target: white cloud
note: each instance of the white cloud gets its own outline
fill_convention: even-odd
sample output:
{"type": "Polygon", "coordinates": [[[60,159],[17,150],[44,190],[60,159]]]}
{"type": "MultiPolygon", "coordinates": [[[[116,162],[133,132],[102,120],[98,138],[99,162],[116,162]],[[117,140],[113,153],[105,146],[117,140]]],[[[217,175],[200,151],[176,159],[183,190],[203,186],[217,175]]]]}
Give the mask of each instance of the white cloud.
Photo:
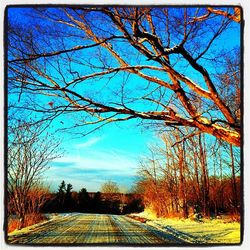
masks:
{"type": "Polygon", "coordinates": [[[90,147],[94,145],[103,139],[103,136],[98,136],[100,137],[95,137],[91,138],[85,142],[80,144],[76,144],[75,147],[78,148],[83,148],[90,147]]]}
{"type": "Polygon", "coordinates": [[[65,172],[66,171],[71,169],[78,170],[93,170],[112,171],[117,174],[134,174],[136,170],[138,163],[137,159],[132,155],[127,154],[127,152],[118,151],[112,150],[93,151],[89,149],[84,151],[84,154],[75,152],[75,155],[67,156],[53,160],[55,164],[52,163],[52,166],[58,166],[57,169],[62,165],[65,172]]]}
{"type": "Polygon", "coordinates": [[[129,187],[131,186],[136,174],[137,174],[138,160],[136,156],[125,151],[114,149],[97,151],[90,148],[85,148],[84,151],[80,150],[76,150],[73,154],[57,159],[52,162],[51,167],[45,174],[49,179],[58,184],[62,180],[69,182],[73,185],[75,190],[76,190],[84,186],[89,190],[96,191],[100,190],[101,184],[108,180],[116,181],[120,185],[129,187]]]}

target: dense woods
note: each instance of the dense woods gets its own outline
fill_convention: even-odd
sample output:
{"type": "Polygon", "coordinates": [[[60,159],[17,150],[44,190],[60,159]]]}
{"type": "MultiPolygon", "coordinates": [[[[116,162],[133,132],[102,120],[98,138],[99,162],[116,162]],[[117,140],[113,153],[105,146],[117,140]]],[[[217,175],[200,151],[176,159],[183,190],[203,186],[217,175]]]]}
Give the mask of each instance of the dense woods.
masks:
{"type": "Polygon", "coordinates": [[[240,170],[239,153],[238,149],[223,142],[209,138],[202,134],[194,135],[185,140],[180,141],[180,133],[175,131],[171,133],[161,135],[162,146],[153,146],[150,150],[150,154],[141,161],[141,165],[138,174],[141,180],[137,183],[138,189],[143,194],[144,205],[150,208],[159,216],[178,216],[186,218],[199,215],[206,217],[216,217],[225,214],[238,215],[240,214],[241,192],[240,170]]]}
{"type": "MultiPolygon", "coordinates": [[[[143,211],[143,206],[141,198],[141,195],[135,194],[124,194],[117,191],[111,190],[107,192],[89,192],[83,187],[79,192],[72,191],[72,185],[67,183],[67,186],[63,180],[57,192],[58,193],[50,193],[46,201],[41,209],[42,213],[66,213],[73,212],[96,213],[125,214],[135,212],[139,212],[143,211]]],[[[110,183],[108,182],[104,183],[104,187],[110,183]]]]}

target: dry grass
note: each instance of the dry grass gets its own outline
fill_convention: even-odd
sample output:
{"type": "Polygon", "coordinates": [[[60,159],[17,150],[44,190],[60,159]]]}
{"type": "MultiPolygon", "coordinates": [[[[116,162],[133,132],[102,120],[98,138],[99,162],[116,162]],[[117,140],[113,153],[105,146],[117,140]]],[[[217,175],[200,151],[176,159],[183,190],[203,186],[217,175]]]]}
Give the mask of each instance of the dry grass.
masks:
{"type": "Polygon", "coordinates": [[[239,222],[240,223],[241,222],[241,218],[240,215],[238,215],[234,214],[236,215],[231,215],[225,216],[224,221],[226,223],[239,222]]]}
{"type": "Polygon", "coordinates": [[[141,222],[142,223],[147,223],[145,222],[149,220],[142,217],[131,215],[127,215],[127,217],[128,217],[141,222]]]}
{"type": "Polygon", "coordinates": [[[18,227],[19,222],[18,219],[9,218],[8,221],[8,233],[9,233],[17,229],[18,227]]]}
{"type": "MultiPolygon", "coordinates": [[[[26,216],[24,223],[24,227],[30,226],[34,224],[36,224],[47,219],[46,218],[44,215],[40,214],[30,214],[26,216]]],[[[8,218],[8,233],[9,233],[17,229],[19,224],[19,220],[16,218],[8,218]]]]}

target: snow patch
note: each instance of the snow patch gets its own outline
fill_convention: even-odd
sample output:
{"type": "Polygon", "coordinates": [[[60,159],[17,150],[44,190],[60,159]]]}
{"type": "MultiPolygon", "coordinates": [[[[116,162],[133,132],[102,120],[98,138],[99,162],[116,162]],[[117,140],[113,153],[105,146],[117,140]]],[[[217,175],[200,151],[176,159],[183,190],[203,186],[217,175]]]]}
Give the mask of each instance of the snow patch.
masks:
{"type": "Polygon", "coordinates": [[[196,243],[197,244],[238,244],[241,242],[240,229],[240,223],[236,222],[226,222],[221,219],[203,219],[202,222],[192,220],[192,219],[165,218],[156,218],[156,215],[149,210],[148,212],[147,210],[139,214],[133,214],[147,219],[146,225],[147,224],[174,236],[184,241],[192,244],[196,243]]]}

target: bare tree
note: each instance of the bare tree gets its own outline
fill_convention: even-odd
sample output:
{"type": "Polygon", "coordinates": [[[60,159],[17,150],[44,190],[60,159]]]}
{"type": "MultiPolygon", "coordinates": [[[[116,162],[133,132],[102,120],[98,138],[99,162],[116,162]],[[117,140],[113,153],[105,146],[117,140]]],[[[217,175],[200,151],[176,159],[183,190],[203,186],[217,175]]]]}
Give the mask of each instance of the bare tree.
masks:
{"type": "Polygon", "coordinates": [[[24,226],[25,218],[26,214],[30,212],[38,212],[44,200],[46,192],[39,191],[37,190],[41,185],[42,174],[49,168],[49,162],[59,156],[59,143],[50,135],[44,132],[44,128],[41,124],[33,125],[32,126],[26,122],[19,121],[15,126],[9,126],[8,137],[8,157],[7,176],[8,180],[7,184],[8,198],[8,202],[12,204],[12,212],[18,216],[20,222],[19,225],[19,229],[24,226]]]}
{"type": "Polygon", "coordinates": [[[194,18],[194,21],[202,21],[207,19],[213,15],[220,15],[225,17],[238,23],[240,23],[242,18],[241,17],[241,10],[239,7],[235,6],[234,8],[224,8],[224,9],[216,7],[207,7],[207,13],[201,16],[197,17],[194,18]]]}
{"type": "Polygon", "coordinates": [[[45,187],[40,184],[41,185],[37,184],[30,189],[26,198],[28,204],[27,205],[26,210],[26,214],[36,215],[36,214],[40,213],[41,209],[49,197],[49,188],[45,187]]]}
{"type": "MultiPolygon", "coordinates": [[[[223,97],[223,82],[218,80],[216,71],[225,61],[220,55],[225,52],[219,38],[224,34],[230,34],[241,27],[236,23],[241,19],[240,9],[234,9],[234,14],[228,15],[233,8],[228,8],[227,12],[215,8],[135,7],[90,7],[72,6],[68,8],[43,8],[29,9],[33,19],[28,27],[20,26],[9,18],[8,33],[8,56],[9,84],[10,88],[15,90],[20,101],[31,94],[36,94],[37,100],[33,100],[25,108],[33,111],[46,113],[49,120],[61,114],[76,113],[78,121],[71,121],[72,127],[86,126],[91,125],[90,131],[110,122],[119,121],[125,121],[137,118],[167,127],[174,127],[185,126],[194,128],[214,136],[236,146],[240,146],[241,137],[240,132],[240,123],[231,106],[223,97]],[[48,97],[41,99],[40,95],[48,97]]],[[[236,86],[230,85],[232,92],[236,86]]]]}
{"type": "Polygon", "coordinates": [[[165,205],[166,202],[168,202],[168,199],[162,199],[162,193],[164,193],[165,189],[161,184],[160,179],[159,181],[160,163],[158,158],[157,160],[157,155],[158,153],[155,148],[150,148],[149,151],[150,151],[150,155],[141,160],[139,169],[138,174],[140,177],[140,181],[137,183],[144,187],[143,189],[144,203],[145,203],[147,207],[149,207],[155,211],[158,216],[162,215],[164,212],[164,208],[169,209],[165,205]]]}
{"type": "MultiPolygon", "coordinates": [[[[186,168],[187,170],[186,163],[186,156],[185,141],[181,142],[183,143],[177,143],[174,149],[176,155],[178,155],[179,176],[179,193],[180,205],[182,209],[184,218],[188,218],[188,214],[187,193],[187,184],[185,176],[186,168]]],[[[174,133],[174,138],[175,136],[176,141],[180,140],[180,137],[178,133],[174,133]]]]}
{"type": "Polygon", "coordinates": [[[120,192],[119,188],[116,182],[110,181],[108,181],[104,183],[101,187],[101,192],[105,194],[105,196],[109,201],[113,201],[117,196],[118,192],[119,194],[120,192]]]}
{"type": "Polygon", "coordinates": [[[141,162],[138,173],[139,178],[138,185],[141,189],[143,196],[145,207],[150,208],[159,216],[181,216],[185,218],[193,215],[197,216],[201,214],[206,217],[217,215],[225,212],[238,215],[240,207],[240,189],[239,162],[235,159],[239,159],[239,148],[230,145],[215,138],[209,138],[198,131],[193,132],[186,128],[179,131],[174,130],[160,136],[163,143],[150,148],[148,156],[141,162]]]}
{"type": "Polygon", "coordinates": [[[201,163],[202,181],[202,197],[203,209],[203,213],[205,216],[209,216],[209,177],[207,163],[207,151],[206,149],[204,137],[202,139],[202,135],[200,133],[198,137],[199,153],[200,153],[199,158],[201,163]]]}
{"type": "Polygon", "coordinates": [[[228,145],[224,143],[222,143],[222,148],[223,146],[225,153],[226,151],[226,156],[224,160],[225,164],[229,167],[231,173],[230,177],[231,187],[231,197],[229,198],[229,202],[235,214],[239,214],[240,212],[240,203],[241,203],[240,199],[241,195],[240,186],[240,174],[239,176],[240,168],[240,164],[242,164],[238,161],[239,157],[239,150],[231,145],[228,145]]]}

